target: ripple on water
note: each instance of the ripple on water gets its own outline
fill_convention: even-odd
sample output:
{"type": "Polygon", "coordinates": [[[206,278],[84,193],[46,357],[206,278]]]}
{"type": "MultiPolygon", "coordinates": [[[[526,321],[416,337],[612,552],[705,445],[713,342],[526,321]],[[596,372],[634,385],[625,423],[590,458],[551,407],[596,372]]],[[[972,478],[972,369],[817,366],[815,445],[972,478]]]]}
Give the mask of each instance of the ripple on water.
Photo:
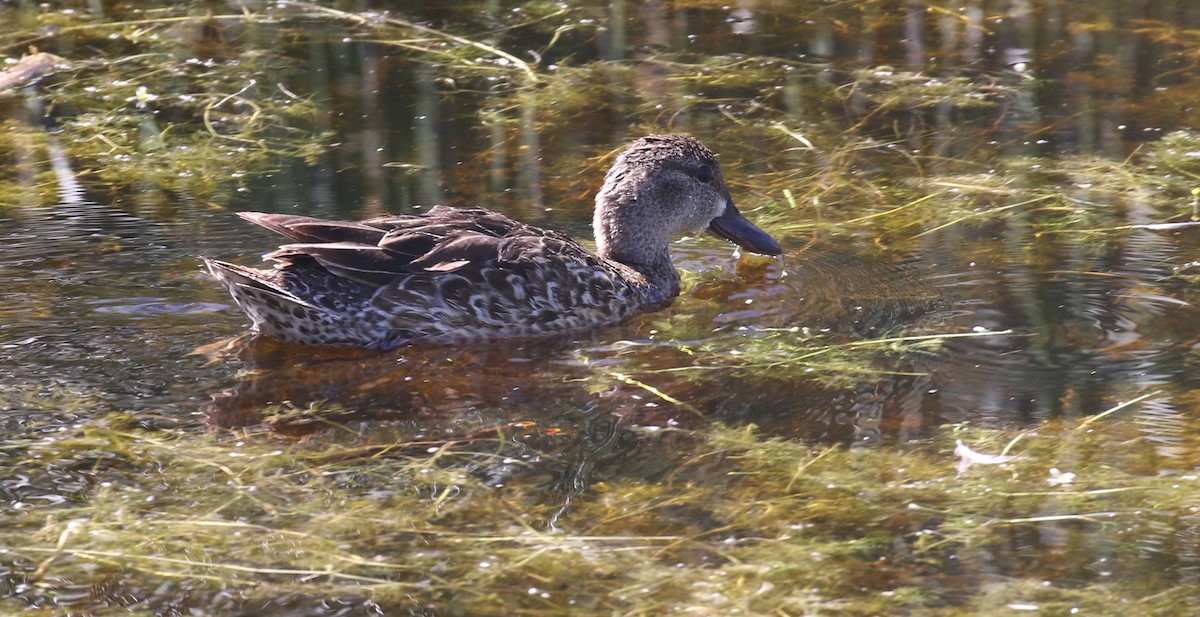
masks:
{"type": "MultiPolygon", "coordinates": [[[[945,418],[979,419],[1004,423],[1073,414],[1094,414],[1149,388],[1164,387],[1179,380],[1183,360],[1179,346],[1200,323],[1200,315],[1169,283],[1178,251],[1167,238],[1156,232],[1135,232],[1123,241],[1093,247],[1084,237],[1052,238],[1043,252],[1053,258],[1031,263],[1025,246],[998,242],[980,242],[968,268],[937,275],[937,283],[949,299],[941,318],[947,330],[992,332],[1011,329],[1012,334],[946,341],[942,354],[922,364],[935,374],[945,418]]],[[[961,263],[962,257],[934,250],[925,259],[945,264],[961,263]]]]}
{"type": "Polygon", "coordinates": [[[224,311],[232,308],[232,304],[225,304],[202,302],[173,303],[161,298],[134,297],[128,298],[95,300],[90,303],[96,312],[146,316],[163,315],[186,315],[224,311]]]}
{"type": "Polygon", "coordinates": [[[14,210],[10,218],[0,219],[0,285],[6,290],[6,302],[0,308],[0,380],[15,384],[53,380],[60,388],[103,394],[106,408],[141,409],[155,401],[168,407],[199,395],[186,384],[218,379],[231,368],[200,366],[202,359],[188,356],[189,351],[213,340],[212,322],[242,323],[223,293],[200,278],[197,245],[206,241],[204,232],[213,226],[196,224],[211,214],[202,212],[182,213],[178,220],[162,221],[140,217],[114,207],[87,202],[14,210]]]}

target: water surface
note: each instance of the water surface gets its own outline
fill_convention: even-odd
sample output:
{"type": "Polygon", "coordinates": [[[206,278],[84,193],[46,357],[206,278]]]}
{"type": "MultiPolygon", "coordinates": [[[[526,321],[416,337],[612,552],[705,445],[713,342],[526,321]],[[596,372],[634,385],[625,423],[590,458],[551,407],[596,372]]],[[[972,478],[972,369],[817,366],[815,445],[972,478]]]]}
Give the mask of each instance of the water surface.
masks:
{"type": "MultiPolygon", "coordinates": [[[[1131,5],[1072,2],[651,3],[464,3],[453,8],[401,3],[391,12],[346,13],[300,3],[173,6],[0,6],[0,51],[13,62],[31,47],[63,57],[60,67],[1,94],[0,249],[0,392],[4,437],[17,454],[32,441],[129,413],[140,427],[168,426],[203,437],[257,430],[284,446],[337,426],[417,440],[525,425],[539,427],[500,448],[511,461],[472,466],[469,481],[503,491],[518,486],[556,507],[530,524],[557,530],[564,512],[622,482],[722,484],[726,470],[696,471],[711,426],[745,427],[808,446],[945,449],[946,424],[1020,431],[1093,416],[1136,398],[1140,402],[1111,418],[1150,444],[1142,463],[1155,474],[1186,473],[1195,468],[1194,358],[1200,320],[1195,304],[1196,182],[1200,169],[1194,58],[1200,6],[1164,0],[1131,5]],[[673,307],[614,327],[559,338],[461,346],[410,345],[387,353],[295,347],[243,336],[248,321],[199,266],[200,255],[253,263],[280,241],[233,215],[249,209],[342,218],[421,212],[434,204],[479,205],[587,240],[592,196],[620,145],[647,132],[691,132],[717,152],[741,210],[782,242],[786,253],[776,261],[743,256],[714,238],[683,238],[674,252],[686,289],[673,307]]],[[[958,584],[995,572],[1014,577],[1087,579],[1106,548],[1061,545],[1049,531],[975,557],[958,584]]],[[[35,494],[86,503],[90,476],[8,483],[10,508],[25,508],[35,494]]],[[[1180,543],[1168,553],[1179,581],[1197,566],[1190,526],[1140,537],[1180,543]]],[[[276,614],[354,612],[304,597],[277,605],[276,614]]],[[[10,575],[18,607],[43,606],[10,575]]],[[[709,514],[686,509],[672,518],[701,527],[709,514]]],[[[74,604],[99,610],[121,604],[102,596],[74,604]]],[[[145,600],[155,613],[169,613],[161,599],[145,600]]],[[[967,591],[946,601],[971,603],[967,591]]]]}

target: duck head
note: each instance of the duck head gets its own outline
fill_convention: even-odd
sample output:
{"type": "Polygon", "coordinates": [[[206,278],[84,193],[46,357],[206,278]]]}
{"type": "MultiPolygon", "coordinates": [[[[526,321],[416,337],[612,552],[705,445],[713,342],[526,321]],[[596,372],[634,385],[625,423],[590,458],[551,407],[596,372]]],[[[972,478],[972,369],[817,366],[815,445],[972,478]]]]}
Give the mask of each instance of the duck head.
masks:
{"type": "Polygon", "coordinates": [[[651,135],[633,142],[619,156],[607,174],[602,188],[597,195],[593,226],[599,255],[634,267],[645,266],[661,267],[664,261],[669,265],[668,247],[672,240],[683,235],[703,230],[736,244],[749,251],[766,255],[778,255],[782,252],[778,243],[743,217],[734,204],[713,153],[692,137],[683,135],[651,135]]]}

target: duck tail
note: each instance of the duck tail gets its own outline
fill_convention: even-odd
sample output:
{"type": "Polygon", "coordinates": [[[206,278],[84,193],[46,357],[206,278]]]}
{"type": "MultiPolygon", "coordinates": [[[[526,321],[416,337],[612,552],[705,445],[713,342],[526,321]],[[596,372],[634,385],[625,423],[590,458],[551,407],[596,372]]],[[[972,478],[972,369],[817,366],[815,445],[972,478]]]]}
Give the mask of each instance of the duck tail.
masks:
{"type": "Polygon", "coordinates": [[[262,271],[218,260],[202,257],[204,263],[208,272],[233,294],[237,300],[240,289],[251,289],[260,291],[290,302],[296,302],[307,305],[302,300],[276,284],[267,279],[262,271]]]}
{"type": "Polygon", "coordinates": [[[294,318],[311,322],[325,321],[327,317],[322,309],[311,304],[272,281],[262,271],[214,259],[202,258],[209,273],[225,287],[240,308],[253,320],[255,329],[268,333],[279,329],[278,324],[290,322],[294,318]]]}

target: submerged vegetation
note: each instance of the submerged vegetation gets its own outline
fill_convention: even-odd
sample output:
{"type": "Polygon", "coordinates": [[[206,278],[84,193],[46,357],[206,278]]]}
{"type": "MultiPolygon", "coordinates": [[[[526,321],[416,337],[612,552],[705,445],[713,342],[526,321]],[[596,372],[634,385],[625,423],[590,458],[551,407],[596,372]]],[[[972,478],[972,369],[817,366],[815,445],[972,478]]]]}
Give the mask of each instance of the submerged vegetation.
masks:
{"type": "Polygon", "coordinates": [[[845,614],[1000,615],[1021,604],[1049,614],[1177,614],[1195,599],[1188,577],[1163,572],[1163,563],[1188,563],[1195,546],[1173,540],[1193,534],[1200,482],[1190,468],[1161,461],[1135,426],[1085,421],[1054,423],[1020,432],[949,425],[924,444],[885,450],[810,445],[762,436],[752,427],[708,427],[701,433],[669,431],[642,437],[665,451],[682,442],[694,442],[669,473],[652,482],[612,478],[583,493],[549,491],[527,480],[496,490],[480,483],[480,470],[557,456],[526,441],[526,451],[514,459],[505,451],[545,427],[526,425],[493,431],[491,438],[413,441],[402,429],[346,426],[289,444],[258,430],[203,438],[180,428],[145,429],[133,416],[114,415],[54,437],[4,444],[11,478],[55,474],[54,486],[8,484],[1,536],[8,599],[47,612],[164,614],[188,605],[211,614],[369,613],[472,614],[718,614],[845,614]],[[1010,455],[1003,464],[956,464],[955,439],[983,451],[1010,455]],[[1050,554],[1033,551],[1030,542],[1055,545],[1050,554]],[[1053,570],[1053,585],[1035,578],[1053,570]]]}
{"type": "MultiPolygon", "coordinates": [[[[928,66],[842,67],[814,51],[896,46],[884,37],[895,24],[887,2],[868,2],[835,20],[808,23],[798,41],[758,55],[741,49],[751,37],[736,38],[728,54],[702,53],[658,21],[670,16],[646,7],[636,9],[645,26],[606,23],[606,11],[584,4],[532,3],[508,12],[496,6],[433,10],[422,20],[384,13],[355,13],[313,3],[285,2],[225,14],[186,6],[138,9],[119,19],[79,10],[14,11],[27,25],[0,36],[0,49],[15,59],[42,46],[106,50],[103,59],[65,52],[57,68],[44,77],[34,111],[53,136],[60,136],[78,175],[113,193],[110,202],[231,201],[249,174],[286,177],[289,169],[325,160],[357,164],[357,156],[334,136],[354,133],[376,118],[347,118],[345,97],[385,107],[382,98],[394,93],[433,113],[442,104],[476,115],[460,125],[476,143],[491,145],[458,169],[444,171],[453,177],[490,176],[508,161],[545,168],[534,178],[564,176],[555,191],[572,196],[591,189],[606,165],[593,161],[587,174],[577,175],[580,139],[618,119],[628,134],[666,129],[709,133],[738,171],[730,179],[784,204],[784,189],[795,195],[794,204],[844,211],[843,221],[864,214],[844,210],[852,202],[889,209],[906,196],[869,178],[865,171],[880,167],[936,183],[946,174],[993,172],[1001,154],[1043,154],[1056,143],[1054,124],[1039,127],[1037,113],[1063,113],[1051,107],[1034,108],[1038,99],[1054,99],[1085,65],[1082,60],[1030,70],[1027,57],[1007,69],[982,74],[958,64],[973,55],[994,63],[1006,60],[982,45],[1011,35],[1000,27],[976,32],[978,15],[954,18],[948,9],[929,9],[943,47],[928,66]],[[999,124],[1035,142],[981,141],[964,128],[999,124]],[[627,60],[616,39],[644,36],[652,47],[627,60]],[[403,64],[417,82],[400,84],[388,75],[403,64]],[[357,62],[366,66],[350,83],[344,71],[357,62]],[[990,157],[960,155],[981,145],[990,157]],[[329,53],[333,44],[351,44],[341,55],[329,53]],[[858,19],[864,38],[855,39],[853,21],[858,19]],[[532,159],[520,153],[532,147],[542,156],[532,159]],[[775,151],[793,153],[776,161],[775,151]]],[[[1162,92],[1187,92],[1189,32],[1147,20],[1137,32],[1166,58],[1156,80],[1162,92]]],[[[674,17],[708,24],[721,14],[705,3],[679,3],[674,17]]],[[[1111,91],[1128,78],[1118,70],[1112,80],[1065,93],[1078,100],[1111,91]]],[[[767,5],[758,19],[784,18],[794,7],[767,5]]],[[[33,155],[46,134],[35,131],[19,149],[33,155]]],[[[986,17],[983,22],[1030,19],[1028,11],[986,17]]],[[[1078,122],[1090,137],[1092,117],[1066,115],[1058,122],[1078,122]]],[[[25,182],[9,176],[1,194],[19,194],[25,182]]],[[[409,169],[439,170],[442,161],[405,162],[409,169]]],[[[460,196],[485,201],[477,190],[464,187],[460,196]]],[[[946,211],[935,198],[920,213],[946,211]]],[[[1108,50],[1092,50],[1100,64],[1108,50]]],[[[1138,98],[1133,105],[1138,110],[1151,104],[1138,98]]],[[[928,196],[921,185],[911,198],[928,196]]]]}
{"type": "Polygon", "coordinates": [[[0,6],[0,149],[0,274],[8,305],[0,309],[0,606],[27,614],[824,615],[1193,614],[1200,552],[1195,336],[1200,173],[1195,7],[1162,1],[1133,17],[1080,2],[961,7],[950,2],[758,2],[750,9],[702,0],[669,2],[472,2],[383,13],[348,10],[344,3],[177,3],[151,8],[105,3],[0,6]],[[268,245],[220,223],[237,207],[356,217],[442,202],[480,204],[584,236],[591,193],[626,136],[667,130],[696,133],[717,151],[739,207],[786,245],[784,259],[731,258],[694,239],[678,247],[686,291],[671,310],[571,340],[462,349],[405,350],[394,356],[307,351],[215,339],[241,330],[217,288],[193,274],[200,251],[254,252],[268,245]]]}

